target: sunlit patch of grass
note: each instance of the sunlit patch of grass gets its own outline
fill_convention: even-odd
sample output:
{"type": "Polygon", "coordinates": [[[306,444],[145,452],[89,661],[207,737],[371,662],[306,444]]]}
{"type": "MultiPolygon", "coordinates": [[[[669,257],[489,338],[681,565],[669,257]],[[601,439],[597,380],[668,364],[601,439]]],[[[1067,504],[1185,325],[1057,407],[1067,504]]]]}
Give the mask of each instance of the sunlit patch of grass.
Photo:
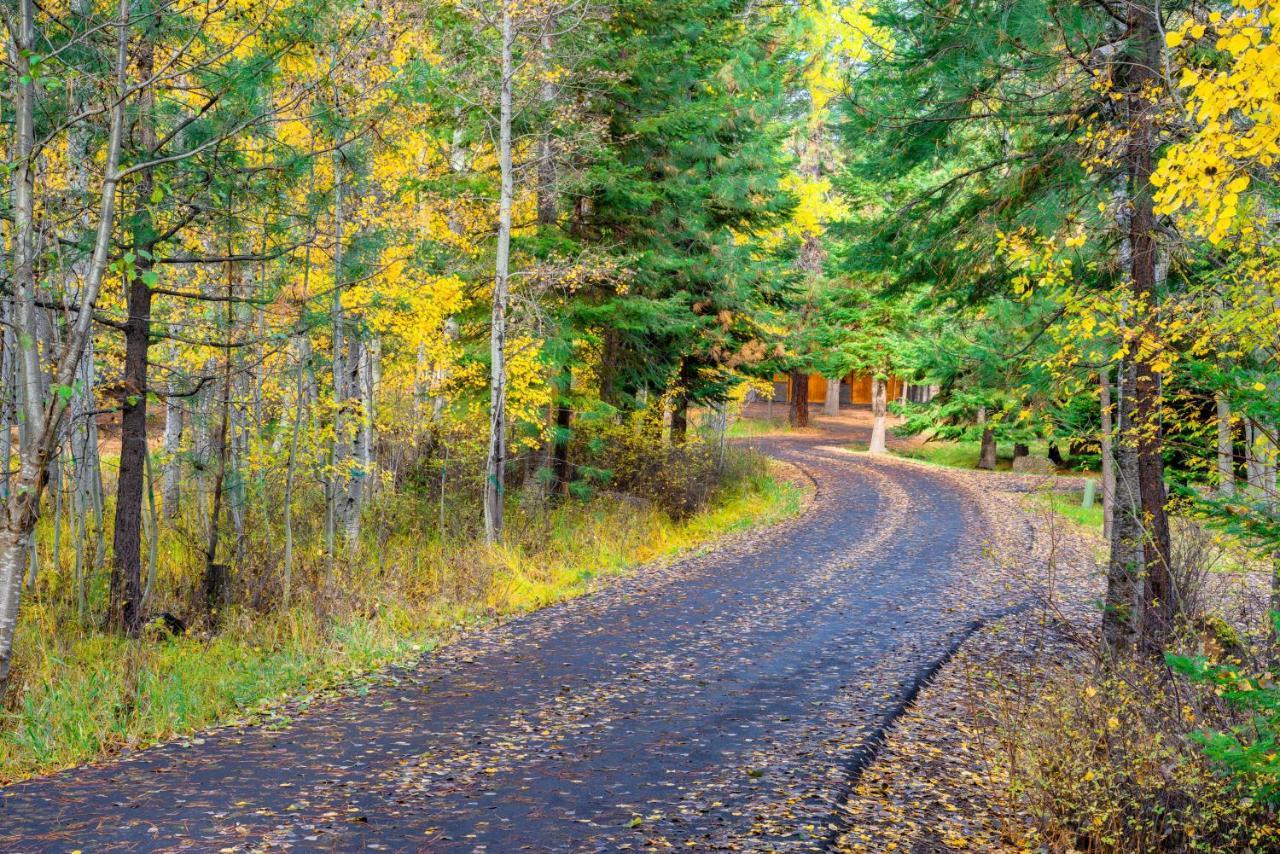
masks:
{"type": "Polygon", "coordinates": [[[736,420],[728,427],[727,434],[730,438],[748,438],[783,432],[789,432],[791,428],[787,417],[785,415],[772,418],[750,418],[744,417],[736,420]]]}
{"type": "MultiPolygon", "coordinates": [[[[930,440],[892,448],[891,452],[903,457],[950,468],[976,469],[981,455],[981,442],[977,440],[930,440]]],[[[1013,462],[1013,443],[997,443],[997,455],[996,470],[1011,471],[1013,462]]],[[[1048,442],[1041,441],[1029,443],[1029,453],[1034,456],[1046,457],[1048,453],[1048,442]]],[[[1062,472],[1067,475],[1078,475],[1078,472],[1062,472]]]]}
{"type": "Polygon", "coordinates": [[[1087,508],[1083,506],[1082,495],[1070,493],[1037,493],[1033,499],[1041,506],[1084,528],[1101,532],[1104,526],[1104,512],[1100,495],[1096,498],[1094,504],[1087,508]]]}
{"type": "MultiPolygon", "coordinates": [[[[970,469],[976,468],[981,452],[979,441],[952,441],[934,440],[893,450],[898,455],[940,466],[970,469]]],[[[997,468],[1010,468],[1012,461],[1012,449],[1010,446],[1007,457],[997,454],[997,468]]]]}
{"type": "MultiPolygon", "coordinates": [[[[513,504],[510,542],[494,549],[477,543],[445,546],[436,532],[427,534],[396,516],[389,535],[367,548],[357,564],[339,566],[330,587],[322,584],[285,612],[261,612],[236,606],[223,615],[218,632],[199,625],[174,638],[150,632],[138,641],[114,636],[78,622],[73,594],[62,581],[27,598],[18,635],[13,687],[0,714],[0,783],[81,763],[123,749],[141,746],[263,712],[286,698],[326,690],[445,642],[459,626],[531,610],[586,592],[605,577],[618,575],[645,563],[702,547],[720,535],[793,516],[803,504],[804,489],[774,478],[763,468],[738,478],[702,511],[679,521],[646,503],[626,496],[598,494],[589,501],[571,501],[530,517],[513,504]]],[[[166,534],[161,540],[161,586],[168,596],[150,609],[178,608],[193,594],[189,569],[183,576],[185,542],[166,534]]],[[[100,614],[105,593],[100,578],[91,591],[93,612],[100,614]]],[[[66,566],[46,580],[69,578],[66,566]]],[[[315,587],[319,570],[312,565],[308,582],[315,587]]],[[[301,565],[295,591],[303,589],[301,565]]]]}

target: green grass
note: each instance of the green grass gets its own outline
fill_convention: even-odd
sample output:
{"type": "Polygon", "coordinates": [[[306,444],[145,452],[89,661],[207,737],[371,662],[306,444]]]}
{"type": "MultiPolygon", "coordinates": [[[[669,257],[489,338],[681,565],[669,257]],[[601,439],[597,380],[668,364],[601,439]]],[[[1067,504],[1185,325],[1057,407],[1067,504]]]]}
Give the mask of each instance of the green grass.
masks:
{"type": "MultiPolygon", "coordinates": [[[[981,444],[979,440],[963,441],[931,440],[892,450],[899,456],[949,468],[976,469],[981,453],[981,444]]],[[[1007,471],[1012,469],[1013,457],[1013,444],[997,444],[997,470],[1007,471]]],[[[1030,454],[1044,457],[1048,455],[1048,442],[1035,442],[1029,444],[1030,454]]],[[[1067,476],[1088,474],[1080,472],[1064,472],[1067,476]]]]}
{"type": "Polygon", "coordinates": [[[1102,532],[1104,524],[1104,512],[1100,496],[1097,496],[1092,507],[1086,508],[1082,506],[1082,496],[1068,493],[1041,493],[1035,495],[1033,500],[1040,506],[1051,511],[1081,527],[1102,532]]]}
{"type": "Polygon", "coordinates": [[[340,569],[335,589],[282,613],[261,613],[237,607],[225,614],[220,632],[127,640],[78,623],[66,589],[42,590],[25,601],[18,637],[14,686],[0,715],[0,784],[85,762],[118,751],[197,732],[215,724],[274,715],[288,697],[307,696],[342,685],[359,688],[368,674],[446,642],[458,629],[579,595],[606,577],[631,571],[638,565],[703,547],[720,535],[793,516],[804,503],[805,490],[762,471],[746,477],[704,511],[680,522],[646,505],[605,496],[563,504],[508,545],[493,549],[477,543],[448,548],[402,524],[377,553],[382,571],[366,565],[340,569]]]}
{"type": "MultiPolygon", "coordinates": [[[[910,446],[894,451],[901,456],[945,467],[975,469],[980,456],[980,441],[943,441],[937,440],[910,446]]],[[[1010,468],[1012,460],[1012,450],[1010,446],[1008,457],[998,455],[998,467],[1010,468]]]]}
{"type": "Polygon", "coordinates": [[[786,415],[770,418],[740,418],[731,423],[726,434],[731,438],[748,438],[780,432],[786,432],[791,429],[786,415]]]}

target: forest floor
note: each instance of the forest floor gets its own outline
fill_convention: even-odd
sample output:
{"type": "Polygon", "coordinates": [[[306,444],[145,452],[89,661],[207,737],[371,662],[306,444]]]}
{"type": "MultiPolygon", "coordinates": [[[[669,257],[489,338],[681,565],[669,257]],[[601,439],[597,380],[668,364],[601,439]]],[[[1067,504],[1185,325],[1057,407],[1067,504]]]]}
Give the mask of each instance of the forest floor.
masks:
{"type": "Polygon", "coordinates": [[[950,753],[965,727],[963,702],[934,692],[959,679],[954,664],[1014,611],[1048,599],[1080,602],[1089,582],[1092,552],[1084,538],[1047,531],[1022,494],[1035,485],[1004,475],[998,479],[849,451],[868,425],[856,411],[805,430],[762,436],[751,441],[814,480],[816,495],[803,517],[733,538],[709,552],[638,571],[598,592],[463,638],[412,666],[389,670],[370,685],[260,726],[219,729],[103,764],[18,784],[0,792],[0,849],[385,850],[593,850],[678,845],[694,849],[816,850],[917,844],[945,848],[1000,825],[996,806],[968,809],[966,797],[984,798],[983,770],[950,753]],[[949,818],[972,813],[972,827],[949,818]],[[965,791],[948,795],[948,779],[965,791]]]}

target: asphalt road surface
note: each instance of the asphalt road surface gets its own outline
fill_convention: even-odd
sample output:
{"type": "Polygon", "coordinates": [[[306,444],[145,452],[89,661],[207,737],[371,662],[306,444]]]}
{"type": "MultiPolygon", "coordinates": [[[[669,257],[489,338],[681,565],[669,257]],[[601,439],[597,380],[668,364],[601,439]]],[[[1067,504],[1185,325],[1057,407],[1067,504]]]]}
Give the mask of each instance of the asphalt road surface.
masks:
{"type": "Polygon", "coordinates": [[[823,850],[838,831],[835,809],[874,732],[974,620],[1005,605],[966,584],[984,555],[990,523],[979,503],[951,477],[919,466],[878,462],[840,448],[849,437],[828,434],[771,438],[760,443],[770,453],[801,468],[818,485],[814,501],[804,517],[663,567],[645,570],[598,593],[473,634],[410,667],[392,671],[365,693],[317,704],[283,727],[229,729],[0,790],[0,851],[256,850],[609,851],[667,843],[690,850],[823,850]]]}

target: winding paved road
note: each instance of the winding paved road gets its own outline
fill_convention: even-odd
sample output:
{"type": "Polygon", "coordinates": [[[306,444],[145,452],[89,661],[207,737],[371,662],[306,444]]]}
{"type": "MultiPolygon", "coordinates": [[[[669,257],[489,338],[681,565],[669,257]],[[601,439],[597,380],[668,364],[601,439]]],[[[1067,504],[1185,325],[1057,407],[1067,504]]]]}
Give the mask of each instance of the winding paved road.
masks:
{"type": "Polygon", "coordinates": [[[638,574],[603,591],[470,636],[410,668],[394,671],[368,693],[319,704],[284,728],[225,729],[206,735],[201,744],[162,746],[118,761],[19,784],[0,792],[0,851],[248,850],[608,851],[666,843],[701,851],[728,848],[820,850],[835,836],[834,809],[871,734],[974,618],[1007,605],[972,581],[994,520],[955,478],[918,466],[873,461],[838,448],[849,436],[771,437],[767,451],[804,469],[817,483],[816,497],[805,517],[697,557],[638,574]]]}

